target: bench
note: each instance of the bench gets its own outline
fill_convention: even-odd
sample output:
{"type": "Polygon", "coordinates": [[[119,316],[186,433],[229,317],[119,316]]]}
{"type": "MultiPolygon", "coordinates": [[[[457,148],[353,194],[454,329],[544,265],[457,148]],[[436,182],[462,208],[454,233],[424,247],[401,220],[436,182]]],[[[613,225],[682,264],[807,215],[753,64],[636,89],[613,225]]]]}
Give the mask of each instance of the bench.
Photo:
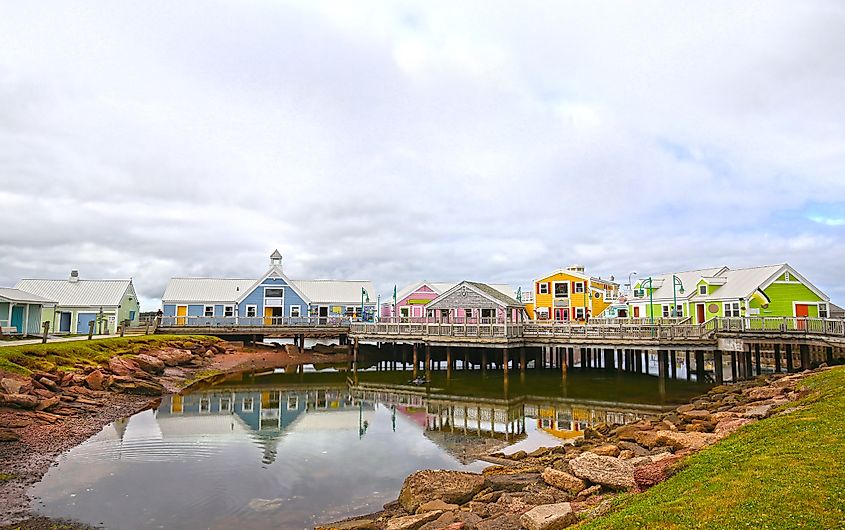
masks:
{"type": "Polygon", "coordinates": [[[8,326],[0,326],[0,335],[21,335],[21,334],[17,329],[16,327],[8,326]]]}

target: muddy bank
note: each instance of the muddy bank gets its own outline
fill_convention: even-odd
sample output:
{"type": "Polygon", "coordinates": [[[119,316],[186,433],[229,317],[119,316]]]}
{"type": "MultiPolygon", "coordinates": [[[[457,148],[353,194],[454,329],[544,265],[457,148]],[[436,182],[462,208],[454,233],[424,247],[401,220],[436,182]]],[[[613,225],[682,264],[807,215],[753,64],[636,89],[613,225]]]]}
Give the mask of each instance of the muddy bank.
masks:
{"type": "Polygon", "coordinates": [[[799,387],[801,380],[825,367],[813,371],[766,376],[732,385],[718,386],[674,410],[628,425],[600,424],[584,431],[584,437],[571,444],[540,448],[530,453],[520,451],[510,455],[496,453],[489,455],[501,464],[488,467],[481,473],[431,470],[418,471],[406,478],[397,501],[385,505],[384,510],[364,517],[317,527],[321,530],[404,530],[491,530],[502,529],[557,530],[609,513],[616,495],[642,492],[667,479],[683,467],[687,457],[725,438],[744,426],[762,420],[774,414],[788,414],[807,393],[799,387]]]}
{"type": "Polygon", "coordinates": [[[259,347],[247,348],[210,338],[206,341],[180,343],[139,354],[113,357],[98,367],[89,366],[70,373],[35,372],[28,378],[14,374],[0,372],[0,529],[6,524],[13,528],[87,528],[83,525],[33,516],[30,511],[29,488],[40,480],[60,455],[98,433],[110,422],[159,406],[161,393],[179,392],[188,385],[206,376],[222,373],[280,367],[302,363],[343,362],[347,356],[298,350],[291,347],[259,347]]]}

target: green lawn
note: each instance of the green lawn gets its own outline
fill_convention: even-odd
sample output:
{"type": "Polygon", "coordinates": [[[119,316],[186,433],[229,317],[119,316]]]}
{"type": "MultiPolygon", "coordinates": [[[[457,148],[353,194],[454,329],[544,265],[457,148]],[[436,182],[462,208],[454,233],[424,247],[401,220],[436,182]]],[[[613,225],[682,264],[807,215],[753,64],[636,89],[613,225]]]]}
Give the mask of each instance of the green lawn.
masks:
{"type": "Polygon", "coordinates": [[[32,371],[69,370],[75,369],[77,364],[88,365],[98,365],[113,356],[139,353],[161,347],[189,347],[200,342],[211,343],[220,340],[212,337],[172,335],[147,335],[134,337],[101,339],[16,346],[0,347],[0,369],[28,376],[32,371]]]}
{"type": "Polygon", "coordinates": [[[627,496],[619,500],[614,512],[602,518],[582,525],[584,529],[676,528],[727,529],[792,529],[796,528],[845,529],[845,367],[839,367],[807,378],[804,386],[813,392],[800,402],[801,409],[749,425],[718,444],[693,455],[677,475],[642,494],[627,496]]]}

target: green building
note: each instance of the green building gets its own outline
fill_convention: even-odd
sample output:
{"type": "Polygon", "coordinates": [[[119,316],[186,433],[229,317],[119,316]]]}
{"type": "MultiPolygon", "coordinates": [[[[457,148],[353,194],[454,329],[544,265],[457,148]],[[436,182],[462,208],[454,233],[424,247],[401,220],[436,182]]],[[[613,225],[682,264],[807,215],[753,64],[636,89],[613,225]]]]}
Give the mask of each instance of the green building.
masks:
{"type": "Polygon", "coordinates": [[[656,275],[640,279],[634,286],[633,295],[629,302],[629,316],[663,321],[684,320],[697,325],[715,317],[791,317],[830,318],[829,298],[788,264],[779,264],[741,269],[714,268],[656,275]]]}

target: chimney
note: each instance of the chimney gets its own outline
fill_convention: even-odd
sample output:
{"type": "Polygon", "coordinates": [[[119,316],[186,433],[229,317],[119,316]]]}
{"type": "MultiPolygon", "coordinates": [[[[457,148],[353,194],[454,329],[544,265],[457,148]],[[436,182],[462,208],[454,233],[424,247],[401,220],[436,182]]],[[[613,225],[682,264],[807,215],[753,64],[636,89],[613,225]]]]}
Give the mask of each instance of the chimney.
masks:
{"type": "Polygon", "coordinates": [[[73,283],[78,282],[79,280],[79,274],[78,270],[72,270],[70,273],[69,281],[73,283]]]}

